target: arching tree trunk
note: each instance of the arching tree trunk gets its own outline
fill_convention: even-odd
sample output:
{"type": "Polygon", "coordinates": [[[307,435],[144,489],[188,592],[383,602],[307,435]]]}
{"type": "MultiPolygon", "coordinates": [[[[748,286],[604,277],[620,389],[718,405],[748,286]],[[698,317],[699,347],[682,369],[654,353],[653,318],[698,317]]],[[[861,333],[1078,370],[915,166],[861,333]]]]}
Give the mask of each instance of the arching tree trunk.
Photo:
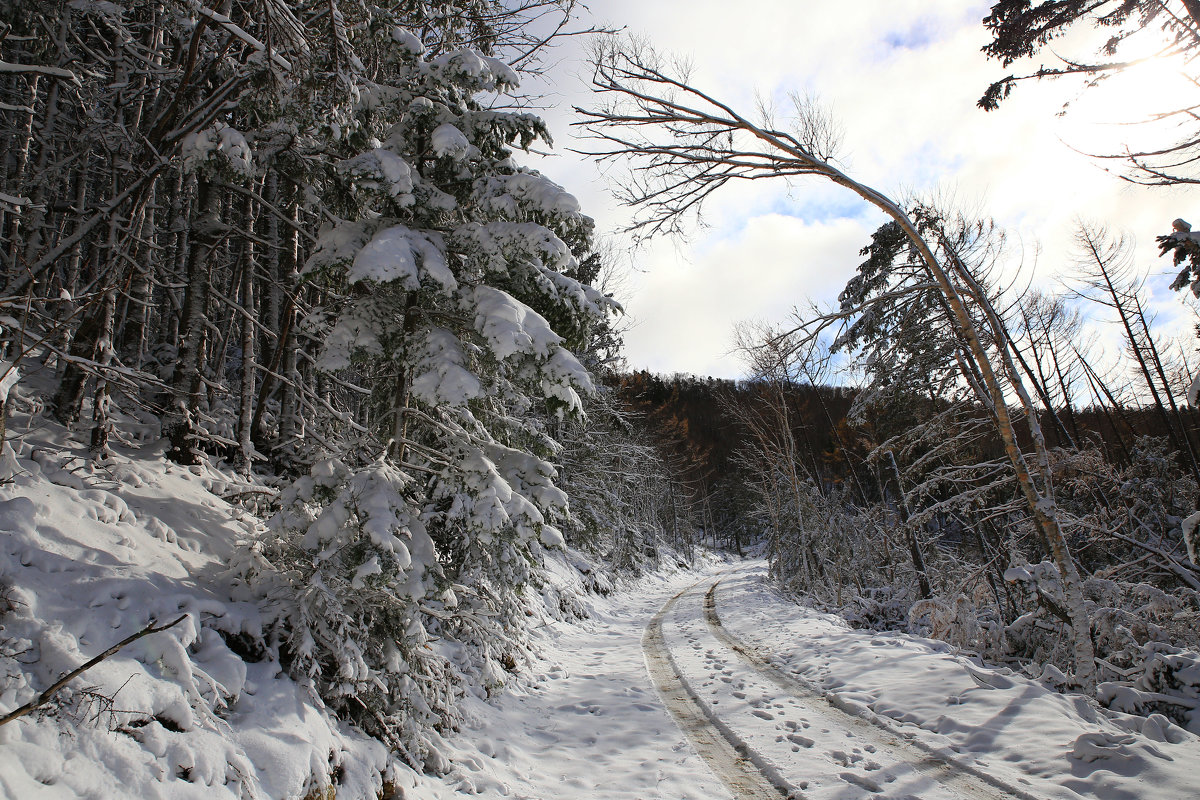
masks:
{"type": "Polygon", "coordinates": [[[1017,483],[1037,529],[1052,554],[1063,587],[1072,640],[1076,681],[1089,693],[1096,687],[1096,668],[1090,626],[1084,603],[1080,576],[1057,517],[1047,448],[1037,414],[1007,345],[997,312],[934,218],[925,212],[919,219],[945,252],[945,264],[910,215],[894,201],[836,168],[826,156],[835,146],[826,134],[830,123],[810,110],[790,134],[753,123],[722,102],[658,68],[655,55],[646,48],[613,46],[595,52],[593,88],[610,103],[597,109],[580,109],[586,129],[600,145],[599,158],[639,157],[644,179],[629,192],[630,204],[645,204],[649,218],[641,223],[648,232],[668,230],[721,185],[735,178],[749,180],[791,176],[815,176],[846,188],[893,220],[901,228],[916,258],[948,308],[963,355],[979,376],[970,382],[979,400],[988,408],[1017,483]],[[1032,451],[1032,465],[1018,444],[1016,429],[1007,404],[1009,393],[1016,396],[1028,425],[1032,451]],[[986,348],[968,302],[983,317],[998,348],[993,356],[986,348]]]}

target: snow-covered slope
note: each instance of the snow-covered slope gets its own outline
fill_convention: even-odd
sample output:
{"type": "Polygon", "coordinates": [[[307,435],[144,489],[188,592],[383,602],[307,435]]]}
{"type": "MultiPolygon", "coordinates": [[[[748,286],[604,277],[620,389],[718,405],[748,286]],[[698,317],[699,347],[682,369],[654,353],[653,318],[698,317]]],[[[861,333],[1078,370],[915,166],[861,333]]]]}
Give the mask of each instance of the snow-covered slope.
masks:
{"type": "MultiPolygon", "coordinates": [[[[234,601],[224,575],[235,542],[253,532],[258,519],[221,498],[261,490],[209,467],[180,468],[165,461],[162,443],[117,447],[109,464],[97,467],[86,461],[86,449],[67,432],[42,418],[17,415],[8,432],[18,452],[6,451],[4,483],[0,486],[0,582],[5,600],[0,607],[0,712],[6,713],[32,699],[62,675],[151,623],[183,619],[168,630],[141,638],[73,680],[50,707],[0,727],[0,797],[275,798],[315,796],[335,777],[339,797],[374,797],[382,787],[387,759],[382,745],[332,721],[300,686],[282,675],[278,664],[234,649],[261,625],[255,606],[234,601]]],[[[121,429],[125,437],[151,434],[126,420],[121,429]]]]}
{"type": "MultiPolygon", "coordinates": [[[[430,732],[440,752],[452,760],[448,776],[419,774],[388,753],[382,743],[333,718],[306,687],[291,679],[260,645],[267,620],[238,584],[238,570],[230,568],[263,525],[254,501],[265,511],[270,489],[210,464],[185,468],[167,461],[157,425],[121,416],[111,459],[99,465],[90,460],[83,434],[73,434],[41,415],[36,403],[22,394],[0,462],[0,717],[30,702],[65,674],[150,625],[177,624],[138,639],[72,680],[46,706],[0,726],[0,800],[55,798],[233,798],[349,800],[449,797],[461,789],[498,797],[538,759],[540,734],[515,725],[503,709],[524,708],[576,747],[576,766],[596,761],[579,726],[554,721],[560,710],[539,706],[530,699],[576,674],[538,659],[496,679],[511,683],[513,692],[490,700],[484,687],[468,686],[461,702],[471,728],[448,741],[430,732]],[[503,778],[489,778],[483,762],[502,763],[503,778]]],[[[613,585],[603,568],[577,552],[557,550],[548,556],[540,586],[524,598],[534,650],[561,657],[559,640],[587,639],[619,617],[634,637],[619,657],[628,669],[602,678],[609,655],[595,651],[583,689],[602,683],[614,701],[631,698],[624,688],[642,678],[637,637],[642,618],[625,608],[613,585]],[[597,611],[601,620],[573,624],[597,611]]],[[[685,580],[676,561],[664,557],[664,570],[633,596],[652,610],[665,586],[685,580]]],[[[677,785],[694,785],[695,757],[680,753],[677,785]]],[[[633,746],[626,731],[595,732],[623,753],[633,746]]],[[[593,727],[583,705],[562,712],[564,719],[593,727]]],[[[660,707],[661,733],[672,726],[660,707]]]]}

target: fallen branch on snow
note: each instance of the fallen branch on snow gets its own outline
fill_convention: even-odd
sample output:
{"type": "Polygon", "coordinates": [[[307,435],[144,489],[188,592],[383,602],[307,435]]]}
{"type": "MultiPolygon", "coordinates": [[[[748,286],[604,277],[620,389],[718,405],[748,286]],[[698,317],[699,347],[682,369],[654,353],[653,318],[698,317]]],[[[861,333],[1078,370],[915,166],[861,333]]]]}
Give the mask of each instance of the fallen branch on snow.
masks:
{"type": "Polygon", "coordinates": [[[64,674],[47,689],[39,694],[35,699],[0,717],[0,727],[30,713],[53,700],[51,699],[74,678],[115,654],[129,644],[148,635],[166,630],[178,624],[186,618],[188,614],[183,614],[170,623],[163,625],[150,624],[138,632],[131,635],[85,663],[79,667],[64,674]]]}

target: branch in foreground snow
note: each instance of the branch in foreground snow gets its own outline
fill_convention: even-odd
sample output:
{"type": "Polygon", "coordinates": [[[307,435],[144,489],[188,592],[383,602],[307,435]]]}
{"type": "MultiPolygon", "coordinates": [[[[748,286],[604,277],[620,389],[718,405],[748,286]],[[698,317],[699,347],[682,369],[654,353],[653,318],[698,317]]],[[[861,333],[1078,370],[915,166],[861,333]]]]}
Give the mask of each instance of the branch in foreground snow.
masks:
{"type": "Polygon", "coordinates": [[[139,639],[151,634],[167,630],[184,620],[189,615],[183,614],[171,622],[163,625],[150,624],[91,659],[79,667],[64,674],[47,689],[38,695],[35,699],[0,717],[0,726],[25,716],[51,701],[55,695],[73,679],[115,654],[126,646],[139,639]]]}

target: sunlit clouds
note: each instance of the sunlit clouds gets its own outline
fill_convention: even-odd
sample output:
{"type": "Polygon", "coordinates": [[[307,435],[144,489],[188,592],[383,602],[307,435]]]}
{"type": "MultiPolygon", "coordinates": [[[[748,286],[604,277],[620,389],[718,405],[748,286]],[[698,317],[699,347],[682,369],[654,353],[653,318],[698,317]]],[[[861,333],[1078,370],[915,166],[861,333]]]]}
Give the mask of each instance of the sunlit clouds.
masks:
{"type": "MultiPolygon", "coordinates": [[[[1089,153],[1120,152],[1126,137],[1142,133],[1112,123],[1144,118],[1186,91],[1174,63],[1148,63],[1090,92],[1079,93],[1080,81],[1024,82],[996,112],[984,113],[975,104],[989,83],[1011,73],[979,52],[988,36],[980,22],[990,3],[918,0],[848,6],[810,1],[790,3],[746,0],[731,18],[728,3],[691,2],[685,15],[668,0],[619,1],[592,8],[596,21],[620,20],[629,32],[645,34],[658,50],[679,54],[693,65],[692,82],[748,114],[766,97],[785,117],[789,92],[814,94],[832,109],[845,132],[839,161],[852,175],[894,196],[936,196],[973,215],[991,216],[1011,234],[1011,270],[1022,268],[1034,283],[1055,291],[1070,270],[1072,241],[1078,220],[1097,221],[1136,238],[1138,265],[1157,274],[1147,282],[1160,317],[1184,328],[1191,313],[1167,288],[1170,263],[1158,258],[1153,237],[1169,231],[1172,218],[1195,216],[1183,192],[1132,186],[1118,177],[1122,164],[1089,157],[1089,153]],[[1072,100],[1070,114],[1057,115],[1072,100]]],[[[706,227],[694,229],[685,241],[656,241],[634,253],[624,301],[632,323],[626,337],[628,362],[632,368],[737,376],[742,366],[732,350],[734,324],[749,319],[783,320],[790,308],[832,302],[860,259],[858,252],[881,219],[831,185],[758,182],[724,187],[705,208],[706,227]]],[[[565,154],[539,162],[538,167],[577,193],[602,230],[618,229],[629,217],[604,194],[604,177],[585,159],[565,154]]],[[[556,106],[548,116],[559,147],[587,147],[569,136],[569,106],[589,103],[582,46],[556,72],[556,106]]]]}

